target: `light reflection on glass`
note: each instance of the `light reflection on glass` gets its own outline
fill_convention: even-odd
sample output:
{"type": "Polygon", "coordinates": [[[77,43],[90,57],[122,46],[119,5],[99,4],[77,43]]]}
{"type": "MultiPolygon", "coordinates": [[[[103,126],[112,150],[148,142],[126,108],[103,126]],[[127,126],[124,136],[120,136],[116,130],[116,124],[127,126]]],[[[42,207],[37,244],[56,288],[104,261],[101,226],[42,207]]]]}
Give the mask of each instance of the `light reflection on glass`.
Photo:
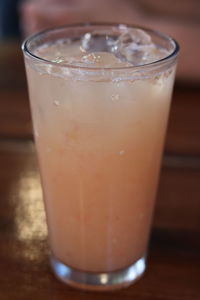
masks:
{"type": "Polygon", "coordinates": [[[42,240],[46,239],[47,233],[46,221],[45,216],[44,207],[42,199],[42,193],[40,183],[39,175],[37,170],[33,171],[34,170],[24,170],[19,180],[18,184],[19,202],[16,208],[16,227],[18,239],[21,241],[36,240],[42,240]]]}
{"type": "Polygon", "coordinates": [[[109,277],[108,274],[101,274],[100,279],[101,284],[108,284],[109,277]]]}

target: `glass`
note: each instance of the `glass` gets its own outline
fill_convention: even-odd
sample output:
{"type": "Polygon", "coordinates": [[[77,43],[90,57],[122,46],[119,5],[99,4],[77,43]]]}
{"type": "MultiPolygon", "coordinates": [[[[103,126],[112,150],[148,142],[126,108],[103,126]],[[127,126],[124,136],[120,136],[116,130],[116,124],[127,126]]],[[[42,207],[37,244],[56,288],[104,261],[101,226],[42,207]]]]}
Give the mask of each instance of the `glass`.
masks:
{"type": "Polygon", "coordinates": [[[172,39],[158,32],[145,29],[157,46],[165,49],[169,52],[164,58],[138,66],[96,67],[66,63],[62,58],[45,59],[37,52],[38,48],[45,50],[64,38],[66,47],[71,47],[67,37],[75,42],[81,39],[85,33],[99,32],[118,37],[122,27],[115,25],[101,25],[81,25],[60,27],[37,34],[24,41],[23,47],[28,83],[35,139],[39,162],[48,225],[51,265],[56,276],[64,282],[75,287],[90,290],[112,290],[127,286],[139,278],[145,272],[147,249],[164,140],[174,80],[178,49],[177,43],[172,39]]]}

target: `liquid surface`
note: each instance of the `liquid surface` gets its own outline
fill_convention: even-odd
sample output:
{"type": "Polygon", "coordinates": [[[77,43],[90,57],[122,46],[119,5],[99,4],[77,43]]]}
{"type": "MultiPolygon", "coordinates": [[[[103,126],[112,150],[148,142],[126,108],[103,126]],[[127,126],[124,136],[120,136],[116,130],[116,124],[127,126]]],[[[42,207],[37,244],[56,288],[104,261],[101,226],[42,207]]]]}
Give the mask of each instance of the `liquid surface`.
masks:
{"type": "Polygon", "coordinates": [[[60,64],[67,64],[75,66],[84,67],[97,68],[101,67],[106,68],[113,68],[137,66],[151,63],[164,58],[169,55],[169,52],[165,49],[153,43],[150,35],[140,29],[132,29],[128,28],[124,25],[120,25],[120,35],[116,36],[102,33],[101,31],[96,31],[92,33],[87,33],[80,39],[70,40],[69,38],[57,40],[53,43],[48,43],[41,46],[35,50],[35,55],[44,59],[60,64]]]}

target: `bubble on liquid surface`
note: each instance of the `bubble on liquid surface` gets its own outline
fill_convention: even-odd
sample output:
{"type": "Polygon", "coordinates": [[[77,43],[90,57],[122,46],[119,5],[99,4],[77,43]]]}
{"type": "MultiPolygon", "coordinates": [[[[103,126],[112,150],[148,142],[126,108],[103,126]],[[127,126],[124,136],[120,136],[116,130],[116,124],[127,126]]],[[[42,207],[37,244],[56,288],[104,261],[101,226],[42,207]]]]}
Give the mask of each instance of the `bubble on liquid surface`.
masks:
{"type": "Polygon", "coordinates": [[[57,57],[51,61],[57,63],[59,63],[57,64],[65,62],[65,58],[63,56],[59,56],[57,57]]]}
{"type": "Polygon", "coordinates": [[[82,60],[87,64],[95,64],[100,62],[101,58],[101,56],[95,53],[90,53],[88,54],[83,56],[82,60]]]}
{"type": "Polygon", "coordinates": [[[76,60],[73,61],[73,64],[77,66],[84,67],[102,68],[106,68],[121,67],[127,66],[127,63],[122,62],[122,61],[111,53],[107,52],[91,52],[93,53],[86,54],[80,58],[76,60]]]}

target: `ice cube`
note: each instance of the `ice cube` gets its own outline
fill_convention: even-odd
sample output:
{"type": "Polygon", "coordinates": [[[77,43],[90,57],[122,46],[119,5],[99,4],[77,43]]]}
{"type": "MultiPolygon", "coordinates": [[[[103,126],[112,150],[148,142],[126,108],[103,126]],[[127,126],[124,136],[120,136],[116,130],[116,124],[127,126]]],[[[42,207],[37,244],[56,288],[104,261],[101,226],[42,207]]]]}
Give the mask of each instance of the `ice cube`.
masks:
{"type": "Polygon", "coordinates": [[[83,51],[94,52],[111,52],[110,50],[114,43],[116,39],[108,35],[104,32],[93,32],[92,34],[90,33],[86,33],[83,37],[81,41],[81,48],[83,51]]]}
{"type": "Polygon", "coordinates": [[[147,45],[152,44],[151,36],[149,35],[144,31],[140,29],[130,29],[126,28],[128,29],[121,32],[123,33],[119,36],[118,40],[121,44],[126,45],[130,45],[128,44],[133,43],[137,45],[147,45]]]}
{"type": "Polygon", "coordinates": [[[112,49],[114,54],[123,61],[127,61],[132,64],[136,66],[150,63],[159,59],[163,58],[167,54],[165,49],[159,49],[157,45],[152,42],[151,36],[147,34],[147,33],[140,29],[134,29],[124,28],[121,30],[121,34],[118,39],[115,45],[112,49]]]}
{"type": "Polygon", "coordinates": [[[81,49],[85,49],[83,50],[88,51],[90,49],[93,42],[91,33],[86,33],[83,37],[81,43],[81,49]]]}

